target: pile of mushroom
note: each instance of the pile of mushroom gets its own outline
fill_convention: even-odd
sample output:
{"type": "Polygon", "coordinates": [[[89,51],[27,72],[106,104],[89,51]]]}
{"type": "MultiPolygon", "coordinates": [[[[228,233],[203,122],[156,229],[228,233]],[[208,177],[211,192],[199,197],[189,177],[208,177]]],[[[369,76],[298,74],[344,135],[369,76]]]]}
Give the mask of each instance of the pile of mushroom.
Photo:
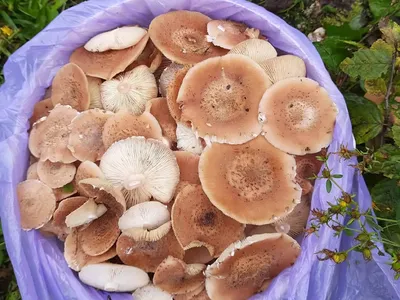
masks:
{"type": "Polygon", "coordinates": [[[310,178],[320,170],[321,164],[315,157],[331,143],[337,108],[324,88],[306,76],[306,67],[302,59],[289,54],[278,56],[276,50],[258,30],[233,21],[213,20],[198,12],[174,11],[156,17],[147,28],[127,26],[97,35],[72,53],[70,61],[59,70],[45,99],[35,105],[31,121],[29,148],[32,156],[26,179],[17,186],[22,229],[38,229],[65,241],[64,254],[68,266],[79,273],[81,281],[95,288],[111,292],[133,292],[134,299],[231,299],[245,299],[265,289],[280,272],[294,264],[300,252],[300,246],[294,238],[300,238],[308,218],[313,182],[310,178]]]}

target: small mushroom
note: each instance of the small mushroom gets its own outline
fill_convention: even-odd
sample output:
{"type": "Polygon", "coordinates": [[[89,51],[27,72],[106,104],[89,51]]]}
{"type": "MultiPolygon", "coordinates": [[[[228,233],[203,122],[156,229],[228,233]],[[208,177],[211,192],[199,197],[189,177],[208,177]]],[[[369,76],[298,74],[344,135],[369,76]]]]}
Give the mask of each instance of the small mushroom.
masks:
{"type": "Polygon", "coordinates": [[[27,180],[17,184],[17,195],[20,211],[20,222],[22,229],[26,230],[37,229],[41,227],[51,219],[56,207],[56,198],[51,188],[38,180],[27,180]]]}
{"type": "MultiPolygon", "coordinates": [[[[176,73],[180,70],[186,66],[183,65],[174,63],[170,63],[163,71],[160,76],[159,81],[159,93],[160,93],[162,97],[166,97],[167,93],[167,89],[168,87],[173,81],[176,76],[176,73]]],[[[177,96],[177,91],[176,94],[177,96]]]]}
{"type": "Polygon", "coordinates": [[[53,217],[52,224],[62,232],[65,234],[68,234],[72,231],[68,227],[66,223],[66,217],[72,212],[77,209],[85,203],[88,199],[88,198],[80,196],[78,196],[74,197],[68,198],[60,202],[58,206],[53,215],[53,217]]]}
{"type": "Polygon", "coordinates": [[[103,204],[98,204],[92,199],[88,199],[86,202],[66,216],[65,223],[67,227],[72,228],[84,225],[89,223],[97,219],[105,214],[107,210],[106,206],[103,204]]]}
{"type": "Polygon", "coordinates": [[[294,157],[274,147],[261,136],[247,143],[235,146],[215,143],[205,149],[200,158],[199,167],[199,175],[204,191],[212,203],[226,215],[244,224],[262,225],[272,223],[291,212],[296,204],[300,202],[301,194],[301,188],[295,181],[295,161],[294,157]]]}
{"type": "Polygon", "coordinates": [[[39,177],[37,171],[38,162],[35,162],[31,165],[30,165],[27,171],[27,178],[26,178],[27,180],[31,179],[33,180],[35,179],[39,180],[39,177]]]}
{"type": "Polygon", "coordinates": [[[113,144],[118,141],[134,136],[142,136],[146,138],[152,138],[160,140],[162,139],[162,130],[157,120],[153,115],[148,112],[144,112],[144,113],[138,116],[134,114],[127,111],[120,111],[108,119],[104,126],[102,136],[102,140],[104,144],[105,149],[107,149],[113,144]]]}
{"type": "Polygon", "coordinates": [[[185,251],[185,255],[184,256],[183,261],[188,264],[195,264],[193,263],[200,264],[206,264],[213,260],[213,256],[211,256],[209,251],[206,247],[202,246],[198,246],[200,247],[194,247],[189,249],[185,251]]]}
{"type": "Polygon", "coordinates": [[[264,137],[275,147],[291,154],[302,155],[309,153],[315,153],[319,151],[330,144],[333,135],[333,131],[338,110],[335,104],[329,96],[328,92],[315,81],[307,78],[289,78],[277,82],[269,89],[264,94],[259,105],[259,112],[264,116],[266,121],[263,124],[264,137]]]}
{"type": "Polygon", "coordinates": [[[136,267],[107,263],[102,263],[98,264],[93,264],[83,267],[79,274],[79,278],[82,282],[95,288],[110,292],[130,292],[136,289],[147,285],[150,281],[148,274],[142,270],[136,267]]]}
{"type": "Polygon", "coordinates": [[[38,102],[35,104],[32,116],[29,121],[31,126],[40,119],[44,117],[47,117],[52,109],[54,108],[52,101],[50,98],[48,98],[38,102]]]}
{"type": "Polygon", "coordinates": [[[203,272],[207,265],[199,264],[190,264],[188,265],[183,261],[177,258],[171,257],[173,256],[169,256],[163,260],[157,268],[154,275],[153,281],[154,285],[169,293],[174,294],[184,294],[192,291],[196,289],[200,286],[204,284],[205,278],[203,272]]]}
{"type": "Polygon", "coordinates": [[[157,267],[164,259],[170,255],[177,258],[182,259],[184,255],[184,251],[178,242],[172,230],[170,230],[164,237],[159,240],[151,242],[152,241],[137,241],[123,234],[117,239],[117,253],[119,257],[124,264],[135,266],[142,269],[147,272],[155,272],[157,267]]]}
{"type": "Polygon", "coordinates": [[[241,144],[253,139],[261,133],[261,126],[258,119],[258,108],[259,102],[266,89],[271,85],[265,73],[259,65],[246,56],[234,54],[229,54],[222,57],[211,58],[196,65],[190,69],[183,80],[178,96],[177,101],[182,111],[181,122],[190,122],[194,130],[199,136],[207,140],[231,144],[241,144]]]}
{"type": "Polygon", "coordinates": [[[153,139],[146,139],[143,137],[131,137],[115,143],[108,149],[101,160],[100,167],[104,174],[106,179],[115,186],[122,187],[122,191],[126,199],[128,208],[135,204],[147,201],[152,197],[157,200],[163,203],[168,203],[173,197],[176,186],[179,181],[179,168],[174,153],[161,142],[153,139]]]}
{"type": "Polygon", "coordinates": [[[164,291],[156,286],[152,284],[149,284],[145,286],[137,289],[136,289],[132,295],[134,299],[135,300],[173,300],[173,297],[168,292],[164,291]]]}
{"type": "Polygon", "coordinates": [[[56,236],[60,241],[65,241],[65,240],[68,235],[62,228],[55,226],[54,227],[53,220],[51,220],[45,224],[40,228],[38,230],[43,236],[48,237],[52,237],[56,236]]]}
{"type": "Polygon", "coordinates": [[[101,99],[104,109],[115,112],[122,110],[126,110],[138,115],[142,114],[145,110],[146,103],[151,99],[157,97],[158,91],[156,81],[154,76],[150,71],[148,67],[144,65],[140,65],[132,70],[125,73],[113,79],[103,82],[101,86],[101,99]]]}
{"type": "Polygon", "coordinates": [[[124,26],[105,32],[101,33],[95,36],[88,41],[84,46],[87,51],[94,52],[103,52],[109,50],[120,50],[128,48],[134,46],[147,34],[146,30],[140,27],[136,26],[124,26]]]}
{"type": "Polygon", "coordinates": [[[319,161],[315,156],[321,155],[326,152],[323,150],[319,153],[315,154],[311,154],[300,156],[295,156],[296,164],[296,180],[302,188],[303,192],[303,195],[306,195],[312,191],[313,187],[314,180],[310,179],[311,178],[319,173],[324,162],[319,161]]]}
{"type": "Polygon", "coordinates": [[[262,39],[248,39],[238,44],[231,49],[228,54],[238,54],[246,56],[250,58],[254,61],[260,65],[264,63],[268,60],[277,56],[277,52],[273,46],[267,41],[262,39]]]}
{"type": "Polygon", "coordinates": [[[306,67],[304,61],[299,57],[292,55],[283,55],[268,59],[260,63],[260,65],[264,70],[272,83],[275,83],[281,80],[294,77],[306,77],[306,67]]]}
{"type": "Polygon", "coordinates": [[[177,124],[176,136],[177,134],[177,149],[185,151],[190,152],[197,155],[201,154],[204,148],[203,144],[201,140],[195,133],[192,129],[183,123],[179,122],[177,124]]]}
{"type": "Polygon", "coordinates": [[[91,109],[81,113],[73,119],[69,127],[70,128],[70,132],[68,144],[68,149],[70,150],[74,157],[81,161],[99,161],[105,151],[102,138],[103,129],[107,120],[114,114],[98,109],[91,109]]]}
{"type": "Polygon", "coordinates": [[[156,118],[162,130],[163,136],[171,143],[176,145],[177,142],[176,131],[177,126],[175,121],[170,114],[167,102],[165,98],[154,98],[147,103],[149,112],[156,118]]]}
{"type": "Polygon", "coordinates": [[[77,187],[74,181],[60,188],[54,189],[53,190],[54,193],[56,197],[56,201],[58,202],[70,197],[76,194],[77,192],[77,187]]]}
{"type": "Polygon", "coordinates": [[[103,109],[103,106],[101,100],[101,94],[100,87],[103,82],[103,80],[99,78],[88,76],[87,75],[88,87],[90,102],[89,109],[95,109],[93,108],[103,109]]]}
{"type": "Polygon", "coordinates": [[[190,184],[185,186],[176,197],[173,206],[171,216],[173,229],[178,240],[184,250],[200,246],[205,246],[209,251],[212,256],[217,257],[228,245],[244,236],[244,226],[233,219],[225,215],[211,203],[203,191],[201,185],[194,185],[190,184]]]}
{"type": "Polygon", "coordinates": [[[149,34],[151,39],[157,48],[170,60],[182,64],[194,64],[211,57],[218,56],[226,54],[226,50],[219,48],[208,42],[206,38],[207,30],[207,23],[212,19],[198,12],[181,10],[179,11],[172,11],[158,16],[151,21],[149,28],[149,34]]]}
{"type": "MultiPolygon", "coordinates": [[[[155,77],[158,83],[160,80],[161,74],[162,74],[164,70],[172,64],[171,60],[170,60],[166,57],[163,54],[162,56],[161,63],[160,65],[154,73],[155,77]]],[[[165,94],[160,95],[163,97],[165,97],[165,94]]],[[[160,92],[160,89],[159,90],[160,92]]]]}
{"type": "Polygon", "coordinates": [[[67,147],[69,136],[69,131],[68,127],[73,119],[78,115],[77,111],[69,106],[56,105],[47,118],[41,119],[35,123],[29,137],[29,148],[32,154],[33,155],[42,161],[49,160],[52,162],[73,163],[76,159],[67,147]]]}
{"type": "Polygon", "coordinates": [[[69,183],[73,181],[76,172],[76,168],[74,164],[70,164],[58,163],[59,162],[54,163],[48,160],[44,161],[39,161],[37,164],[37,174],[40,180],[48,186],[54,189],[62,187],[69,183]]]}
{"type": "Polygon", "coordinates": [[[273,233],[269,234],[255,235],[234,243],[224,250],[220,257],[212,265],[208,266],[205,272],[206,280],[205,284],[208,296],[212,299],[223,299],[238,300],[247,299],[259,290],[265,282],[272,279],[277,276],[280,272],[294,264],[300,252],[300,247],[297,242],[287,235],[280,233],[273,233]]]}
{"type": "Polygon", "coordinates": [[[180,171],[180,181],[186,181],[193,184],[200,184],[198,169],[199,164],[200,156],[188,151],[175,151],[174,154],[175,154],[180,171]]]}
{"type": "Polygon", "coordinates": [[[90,161],[85,161],[80,164],[78,168],[75,176],[75,180],[77,184],[77,189],[80,195],[85,196],[89,196],[85,189],[80,185],[79,184],[81,180],[91,178],[96,178],[105,179],[104,175],[99,167],[94,163],[90,161]]]}
{"type": "Polygon", "coordinates": [[[143,51],[135,61],[130,65],[126,68],[125,72],[133,69],[140,65],[144,65],[148,67],[151,73],[156,73],[154,72],[158,69],[162,62],[162,57],[163,57],[160,51],[156,48],[151,40],[149,40],[146,46],[143,51]]]}
{"type": "Polygon", "coordinates": [[[111,50],[103,52],[92,52],[88,51],[83,47],[77,48],[72,54],[69,61],[76,64],[83,70],[86,75],[103,79],[108,80],[123,71],[141,54],[147,43],[149,36],[146,34],[136,45],[122,50],[111,50]]]}
{"type": "MultiPolygon", "coordinates": [[[[166,98],[169,110],[171,115],[175,120],[177,122],[179,122],[181,118],[181,108],[180,108],[178,103],[177,102],[178,95],[184,79],[190,68],[190,66],[185,66],[175,72],[174,76],[166,87],[166,98]]],[[[160,81],[160,87],[162,86],[161,83],[161,78],[160,81]]]]}

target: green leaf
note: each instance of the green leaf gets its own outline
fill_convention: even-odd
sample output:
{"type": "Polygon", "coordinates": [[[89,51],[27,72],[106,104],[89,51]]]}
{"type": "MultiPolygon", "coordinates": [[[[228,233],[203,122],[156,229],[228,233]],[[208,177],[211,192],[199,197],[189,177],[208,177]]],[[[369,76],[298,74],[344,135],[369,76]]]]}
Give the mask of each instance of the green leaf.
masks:
{"type": "Polygon", "coordinates": [[[365,143],[370,140],[376,136],[381,132],[383,125],[383,115],[376,104],[362,97],[355,94],[348,93],[344,95],[345,97],[351,120],[353,127],[353,133],[355,137],[357,144],[365,143]]]}
{"type": "Polygon", "coordinates": [[[366,170],[371,173],[378,174],[382,174],[386,177],[396,179],[400,179],[400,151],[399,147],[389,144],[385,144],[374,153],[372,157],[372,162],[368,165],[366,170]]]}
{"type": "Polygon", "coordinates": [[[369,0],[369,6],[372,13],[376,20],[382,17],[387,15],[390,12],[391,8],[391,4],[392,0],[369,0]]]}
{"type": "Polygon", "coordinates": [[[400,126],[398,125],[393,125],[391,129],[392,129],[393,137],[394,140],[397,146],[400,147],[400,126]]]}
{"type": "Polygon", "coordinates": [[[334,178],[341,178],[344,176],[340,174],[335,174],[331,176],[334,178]]]}
{"type": "Polygon", "coordinates": [[[349,236],[353,236],[354,234],[355,233],[347,228],[344,228],[343,230],[346,235],[349,236]]]}
{"type": "Polygon", "coordinates": [[[341,39],[356,41],[359,41],[362,37],[368,30],[367,28],[353,29],[348,22],[340,26],[328,25],[325,26],[326,31],[326,35],[330,37],[338,37],[341,39]]]}
{"type": "Polygon", "coordinates": [[[368,93],[375,95],[385,95],[387,90],[386,83],[384,79],[382,78],[376,78],[378,79],[373,79],[365,80],[364,85],[365,88],[368,93]]]}
{"type": "Polygon", "coordinates": [[[326,189],[328,193],[330,193],[332,189],[332,184],[331,180],[327,179],[326,184],[326,189]]]}
{"type": "Polygon", "coordinates": [[[70,183],[68,184],[63,186],[63,188],[62,188],[64,193],[72,193],[74,191],[74,187],[72,183],[70,183]]]}
{"type": "Polygon", "coordinates": [[[376,212],[380,217],[389,218],[393,219],[399,217],[396,212],[397,208],[400,204],[400,188],[398,185],[398,181],[394,179],[384,179],[374,186],[371,191],[372,200],[374,201],[379,210],[376,210],[376,212]]]}
{"type": "Polygon", "coordinates": [[[400,25],[393,21],[388,18],[387,18],[380,20],[379,25],[380,31],[382,32],[384,39],[392,45],[398,44],[400,41],[400,25]]]}

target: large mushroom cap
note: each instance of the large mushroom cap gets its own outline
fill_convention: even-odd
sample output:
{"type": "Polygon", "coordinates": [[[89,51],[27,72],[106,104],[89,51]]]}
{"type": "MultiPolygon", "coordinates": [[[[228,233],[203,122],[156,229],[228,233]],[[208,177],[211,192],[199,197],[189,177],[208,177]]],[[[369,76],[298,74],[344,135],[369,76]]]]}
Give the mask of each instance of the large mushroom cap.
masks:
{"type": "Polygon", "coordinates": [[[174,63],[170,63],[163,71],[160,76],[159,81],[159,93],[160,93],[162,97],[166,97],[167,93],[167,89],[170,84],[174,79],[177,72],[183,68],[184,68],[184,65],[174,63]]]}
{"type": "Polygon", "coordinates": [[[173,298],[168,292],[164,291],[161,289],[152,284],[150,284],[143,287],[136,289],[132,295],[133,296],[135,300],[173,300],[173,298]]]}
{"type": "Polygon", "coordinates": [[[97,178],[104,179],[104,175],[99,167],[94,163],[90,161],[85,161],[80,164],[78,168],[75,176],[75,180],[77,184],[77,188],[80,195],[87,196],[89,196],[85,189],[80,185],[79,184],[81,180],[91,178],[97,178]]]}
{"type": "Polygon", "coordinates": [[[234,241],[240,239],[244,236],[244,226],[236,221],[225,215],[212,204],[203,191],[201,185],[186,185],[176,197],[172,210],[171,216],[173,229],[179,242],[185,250],[189,249],[193,247],[204,246],[209,250],[210,254],[216,257],[230,244],[234,241]]]}
{"type": "Polygon", "coordinates": [[[260,114],[265,116],[265,121],[263,125],[264,136],[272,145],[286,152],[297,155],[303,155],[309,153],[315,153],[329,145],[332,139],[335,121],[338,111],[336,105],[329,96],[326,90],[315,81],[307,78],[289,78],[278,82],[265,92],[260,103],[259,108],[260,114]]]}
{"type": "Polygon", "coordinates": [[[79,274],[79,279],[86,284],[105,291],[114,292],[130,292],[136,289],[147,285],[150,280],[148,274],[142,270],[136,267],[107,263],[102,263],[98,264],[93,264],[83,267],[79,274]]]}
{"type": "Polygon", "coordinates": [[[234,243],[225,250],[217,260],[217,261],[207,268],[206,273],[206,288],[208,296],[212,299],[219,299],[242,300],[247,299],[259,290],[265,281],[272,279],[277,276],[280,272],[294,264],[300,252],[300,247],[295,240],[285,234],[279,233],[256,235],[248,237],[245,240],[234,243]]]}
{"type": "Polygon", "coordinates": [[[51,98],[47,98],[38,102],[35,104],[32,116],[30,119],[30,124],[31,126],[40,119],[49,115],[50,111],[54,108],[51,98]]]}
{"type": "Polygon", "coordinates": [[[148,67],[144,65],[140,65],[132,70],[120,75],[116,78],[103,82],[101,86],[101,99],[104,109],[115,112],[122,110],[127,110],[137,115],[142,114],[145,110],[146,103],[151,99],[157,97],[158,92],[155,77],[150,71],[148,67]]]}
{"type": "Polygon", "coordinates": [[[175,154],[180,171],[180,181],[186,181],[190,183],[196,184],[200,184],[199,174],[198,169],[199,164],[200,156],[190,152],[186,151],[175,151],[174,154],[175,154]]]}
{"type": "Polygon", "coordinates": [[[233,54],[220,57],[212,58],[198,64],[191,68],[186,75],[180,89],[177,101],[180,105],[182,110],[181,121],[191,122],[193,127],[201,137],[210,139],[214,141],[232,144],[240,144],[248,141],[261,134],[261,126],[258,119],[258,106],[261,98],[270,83],[265,73],[259,65],[247,57],[240,55],[233,54]]]}
{"type": "Polygon", "coordinates": [[[144,202],[149,200],[151,196],[160,202],[167,203],[172,199],[176,186],[179,181],[179,168],[174,153],[161,142],[153,139],[146,139],[143,137],[132,137],[114,143],[106,152],[101,160],[100,167],[108,181],[114,185],[121,187],[129,207],[136,203],[144,202]]]}
{"type": "Polygon", "coordinates": [[[69,61],[76,64],[83,70],[86,75],[101,78],[107,80],[112,78],[119,73],[123,71],[141,54],[147,43],[149,36],[146,34],[136,45],[122,50],[111,50],[103,52],[89,52],[83,47],[76,49],[72,54],[69,61]]]}
{"type": "Polygon", "coordinates": [[[178,242],[172,230],[171,230],[164,237],[156,241],[137,241],[123,234],[117,239],[117,253],[119,257],[124,264],[135,266],[140,268],[148,272],[155,272],[157,267],[164,259],[170,255],[177,258],[182,259],[184,255],[184,251],[178,242]]]}
{"type": "Polygon", "coordinates": [[[203,14],[196,12],[182,10],[180,11],[174,11],[160,15],[153,19],[149,27],[149,34],[156,47],[168,58],[172,61],[182,64],[194,64],[211,57],[218,56],[226,54],[226,50],[219,48],[208,42],[206,38],[207,32],[207,24],[211,19],[203,14]]]}
{"type": "Polygon", "coordinates": [[[180,150],[190,152],[197,155],[201,154],[204,148],[203,142],[205,141],[200,138],[199,138],[193,130],[185,124],[178,121],[177,126],[176,134],[177,136],[177,148],[180,150]]]}
{"type": "Polygon", "coordinates": [[[81,161],[96,161],[101,159],[101,157],[105,151],[102,138],[103,129],[106,122],[113,114],[112,113],[103,111],[99,109],[91,109],[81,113],[73,119],[70,125],[70,133],[68,145],[68,149],[70,150],[74,157],[81,161]]]}
{"type": "Polygon", "coordinates": [[[167,102],[165,98],[154,98],[148,102],[149,110],[152,115],[157,119],[162,130],[163,135],[167,138],[169,142],[176,144],[177,141],[176,132],[177,125],[174,119],[170,114],[167,102]]]}
{"type": "Polygon", "coordinates": [[[61,68],[57,73],[53,80],[52,85],[52,95],[51,97],[53,105],[61,104],[64,105],[69,105],[78,111],[83,111],[89,108],[90,102],[89,92],[88,87],[88,82],[85,74],[79,66],[73,63],[68,63],[61,68]]]}
{"type": "Polygon", "coordinates": [[[277,56],[277,52],[275,49],[268,41],[260,39],[248,39],[238,44],[232,48],[229,52],[229,54],[238,54],[246,56],[250,58],[257,63],[262,64],[268,60],[277,56]]]}
{"type": "Polygon", "coordinates": [[[87,77],[89,94],[90,102],[89,109],[95,109],[93,108],[103,109],[103,106],[101,100],[101,94],[100,87],[103,82],[103,80],[99,78],[88,76],[87,77]]]}
{"type": "Polygon", "coordinates": [[[306,67],[304,61],[299,57],[292,55],[283,55],[277,57],[271,58],[260,63],[260,65],[265,71],[271,82],[274,83],[287,78],[298,77],[306,77],[306,67]]]}
{"type": "Polygon", "coordinates": [[[21,227],[25,230],[36,229],[41,227],[51,219],[56,207],[56,198],[51,188],[38,180],[27,180],[18,184],[17,189],[17,197],[19,202],[20,214],[20,221],[21,227]]]}
{"type": "MultiPolygon", "coordinates": [[[[178,96],[183,80],[185,77],[190,68],[190,66],[184,66],[175,72],[173,77],[170,81],[166,87],[166,98],[168,106],[168,108],[172,117],[174,118],[176,122],[179,122],[181,118],[181,110],[177,101],[178,96]]],[[[161,83],[161,78],[160,81],[160,87],[162,86],[161,83]]]]}
{"type": "Polygon", "coordinates": [[[152,138],[160,140],[162,139],[162,130],[157,120],[153,115],[148,112],[144,112],[142,115],[137,116],[132,113],[125,111],[120,111],[113,116],[105,123],[102,135],[102,139],[106,150],[114,143],[121,140],[134,136],[142,136],[146,138],[152,138]]]}
{"type": "Polygon", "coordinates": [[[37,173],[40,180],[48,186],[52,188],[60,188],[73,181],[76,171],[76,166],[73,164],[53,163],[47,160],[45,161],[39,161],[37,164],[37,173]]]}
{"type": "Polygon", "coordinates": [[[301,194],[301,188],[295,183],[296,167],[294,157],[275,148],[260,136],[250,142],[240,145],[213,144],[205,149],[200,158],[199,169],[200,178],[204,191],[214,205],[227,215],[242,223],[259,225],[271,223],[288,214],[300,200],[301,194]]]}
{"type": "Polygon", "coordinates": [[[67,148],[69,136],[69,126],[72,120],[78,115],[77,111],[69,106],[57,105],[50,113],[48,117],[35,123],[29,137],[29,148],[32,154],[33,155],[42,161],[49,160],[53,162],[71,163],[77,160],[73,157],[69,149],[67,148]]]}

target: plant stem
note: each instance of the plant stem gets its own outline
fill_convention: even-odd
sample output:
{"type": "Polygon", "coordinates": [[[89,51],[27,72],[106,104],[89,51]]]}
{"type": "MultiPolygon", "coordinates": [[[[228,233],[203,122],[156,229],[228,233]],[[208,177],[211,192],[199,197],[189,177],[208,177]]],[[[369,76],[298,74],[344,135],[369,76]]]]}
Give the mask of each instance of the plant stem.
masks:
{"type": "Polygon", "coordinates": [[[369,215],[365,214],[367,215],[364,215],[364,217],[373,219],[373,220],[375,219],[383,221],[385,221],[393,223],[400,224],[400,222],[397,221],[397,220],[382,218],[375,216],[369,215]]]}

